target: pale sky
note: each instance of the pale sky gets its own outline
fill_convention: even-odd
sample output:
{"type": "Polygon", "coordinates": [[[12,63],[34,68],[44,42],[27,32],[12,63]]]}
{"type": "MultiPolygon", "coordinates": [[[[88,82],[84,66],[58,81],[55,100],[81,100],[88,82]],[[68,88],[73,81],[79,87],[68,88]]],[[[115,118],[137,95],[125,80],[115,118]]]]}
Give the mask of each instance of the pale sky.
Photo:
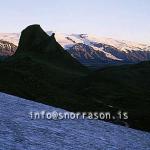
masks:
{"type": "Polygon", "coordinates": [[[81,33],[94,34],[99,36],[112,37],[118,39],[130,40],[132,41],[148,43],[150,44],[150,0],[2,0],[0,6],[0,32],[19,32],[27,26],[31,24],[40,24],[44,30],[49,31],[55,31],[65,33],[81,33]]]}

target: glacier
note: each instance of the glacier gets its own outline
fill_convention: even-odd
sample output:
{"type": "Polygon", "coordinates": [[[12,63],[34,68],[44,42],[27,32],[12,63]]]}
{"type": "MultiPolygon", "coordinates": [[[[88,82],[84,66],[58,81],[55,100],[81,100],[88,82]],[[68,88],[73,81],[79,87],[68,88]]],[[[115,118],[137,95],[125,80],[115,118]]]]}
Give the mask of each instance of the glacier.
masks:
{"type": "Polygon", "coordinates": [[[14,96],[3,93],[0,93],[0,150],[51,150],[112,150],[150,150],[150,133],[136,130],[102,121],[94,120],[81,119],[69,120],[61,120],[31,119],[29,113],[32,111],[42,111],[44,110],[49,111],[53,111],[66,112],[64,110],[50,106],[24,99],[14,96]]]}

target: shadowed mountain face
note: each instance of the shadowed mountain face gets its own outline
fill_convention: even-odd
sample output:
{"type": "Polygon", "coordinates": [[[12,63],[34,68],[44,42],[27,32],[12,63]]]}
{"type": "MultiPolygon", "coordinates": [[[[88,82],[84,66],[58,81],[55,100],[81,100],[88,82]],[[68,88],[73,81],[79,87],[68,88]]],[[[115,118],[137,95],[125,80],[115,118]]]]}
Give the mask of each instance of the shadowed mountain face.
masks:
{"type": "Polygon", "coordinates": [[[38,52],[38,48],[40,47],[38,47],[43,41],[44,43],[47,39],[51,39],[50,38],[41,28],[40,25],[32,25],[30,26],[29,26],[25,29],[22,31],[20,39],[19,44],[17,51],[17,52],[24,51],[22,52],[27,51],[34,51],[38,52]]]}
{"type": "Polygon", "coordinates": [[[87,70],[86,67],[82,66],[76,59],[72,58],[70,54],[66,51],[61,46],[56,40],[54,36],[55,35],[54,33],[50,36],[46,34],[40,26],[41,25],[32,25],[23,30],[20,38],[19,45],[16,52],[14,56],[16,60],[16,57],[26,54],[29,56],[38,57],[44,57],[40,59],[44,59],[52,63],[52,62],[57,63],[61,63],[61,65],[64,65],[68,68],[76,70],[87,70]]]}
{"type": "MultiPolygon", "coordinates": [[[[126,62],[121,61],[121,58],[120,60],[109,58],[105,55],[107,54],[101,51],[97,50],[96,50],[92,47],[85,44],[79,43],[80,44],[75,44],[75,45],[69,48],[68,49],[67,51],[75,58],[81,63],[90,68],[96,69],[109,66],[110,65],[119,65],[124,63],[126,62]]],[[[102,48],[105,46],[101,46],[102,48]]],[[[110,47],[109,45],[107,48],[110,47]]],[[[126,63],[128,63],[127,61],[126,63]]]]}
{"type": "Polygon", "coordinates": [[[41,25],[32,25],[23,30],[20,38],[19,45],[17,51],[17,53],[28,51],[37,52],[35,53],[45,54],[49,56],[50,57],[55,53],[54,55],[56,56],[58,53],[62,55],[63,55],[63,51],[64,51],[62,47],[57,43],[55,37],[54,38],[54,33],[50,36],[45,33],[40,26],[41,25]]]}
{"type": "Polygon", "coordinates": [[[109,66],[125,64],[133,64],[141,62],[150,60],[150,51],[148,50],[141,49],[135,50],[130,50],[122,51],[117,48],[116,48],[113,46],[101,43],[91,42],[91,45],[81,44],[83,43],[78,43],[67,49],[68,52],[75,58],[81,62],[81,63],[90,68],[93,68],[98,69],[103,68],[109,66]]]}
{"type": "Polygon", "coordinates": [[[12,56],[0,63],[0,68],[1,72],[0,77],[0,91],[48,104],[74,111],[110,111],[115,114],[119,110],[127,111],[129,114],[129,119],[125,121],[132,127],[145,130],[149,130],[150,115],[149,111],[150,101],[149,87],[150,83],[148,78],[150,75],[149,67],[150,68],[149,62],[135,65],[119,66],[92,72],[82,65],[66,51],[63,49],[55,39],[54,34],[50,37],[43,31],[39,25],[32,25],[23,30],[21,35],[17,52],[12,56]]]}

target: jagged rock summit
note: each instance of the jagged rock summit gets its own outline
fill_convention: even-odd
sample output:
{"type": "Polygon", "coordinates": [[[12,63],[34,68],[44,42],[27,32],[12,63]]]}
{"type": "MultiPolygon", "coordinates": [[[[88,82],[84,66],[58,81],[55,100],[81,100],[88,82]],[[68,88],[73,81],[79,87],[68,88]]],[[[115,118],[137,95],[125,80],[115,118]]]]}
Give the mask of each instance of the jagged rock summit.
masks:
{"type": "Polygon", "coordinates": [[[63,50],[64,51],[60,44],[57,42],[54,35],[55,35],[54,33],[50,36],[45,32],[44,31],[40,26],[41,25],[34,24],[36,25],[31,25],[26,28],[22,31],[20,39],[19,44],[17,51],[17,53],[28,51],[33,52],[47,53],[51,53],[55,52],[55,54],[59,52],[60,54],[63,50]]]}
{"type": "Polygon", "coordinates": [[[61,68],[65,67],[67,70],[70,69],[73,71],[87,71],[88,69],[84,66],[81,64],[74,58],[56,41],[55,37],[55,33],[53,33],[49,36],[40,26],[40,25],[35,24],[29,26],[22,31],[21,34],[18,47],[13,57],[10,57],[5,61],[10,62],[11,66],[13,62],[16,65],[21,64],[23,63],[27,65],[31,65],[31,62],[37,63],[42,62],[41,61],[45,63],[50,63],[57,67],[61,68]]]}

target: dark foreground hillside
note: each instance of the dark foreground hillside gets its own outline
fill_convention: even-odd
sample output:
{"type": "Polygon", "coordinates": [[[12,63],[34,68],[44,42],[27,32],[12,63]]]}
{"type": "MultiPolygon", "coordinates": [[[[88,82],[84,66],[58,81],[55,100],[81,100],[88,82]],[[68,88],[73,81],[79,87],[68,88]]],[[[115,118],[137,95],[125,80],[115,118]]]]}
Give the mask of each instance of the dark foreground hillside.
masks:
{"type": "Polygon", "coordinates": [[[90,99],[95,99],[95,101],[104,103],[120,109],[129,112],[129,122],[130,126],[137,128],[150,130],[150,109],[149,111],[150,105],[150,62],[143,62],[138,64],[132,65],[124,65],[116,67],[111,67],[96,71],[96,72],[92,73],[83,79],[83,78],[79,81],[80,83],[77,87],[80,85],[80,88],[77,88],[79,94],[89,98],[90,99]]]}
{"type": "Polygon", "coordinates": [[[150,64],[147,62],[135,65],[128,65],[109,68],[93,72],[89,71],[86,67],[83,66],[58,44],[54,36],[55,35],[49,36],[43,31],[39,25],[33,25],[28,27],[22,32],[18,48],[15,54],[4,61],[0,63],[0,91],[19,96],[25,98],[34,100],[51,105],[66,109],[72,111],[110,111],[114,113],[120,110],[127,111],[129,114],[129,119],[124,121],[128,122],[129,126],[136,128],[150,131],[150,111],[148,110],[150,106],[150,78],[149,80],[150,72],[150,64]]]}

